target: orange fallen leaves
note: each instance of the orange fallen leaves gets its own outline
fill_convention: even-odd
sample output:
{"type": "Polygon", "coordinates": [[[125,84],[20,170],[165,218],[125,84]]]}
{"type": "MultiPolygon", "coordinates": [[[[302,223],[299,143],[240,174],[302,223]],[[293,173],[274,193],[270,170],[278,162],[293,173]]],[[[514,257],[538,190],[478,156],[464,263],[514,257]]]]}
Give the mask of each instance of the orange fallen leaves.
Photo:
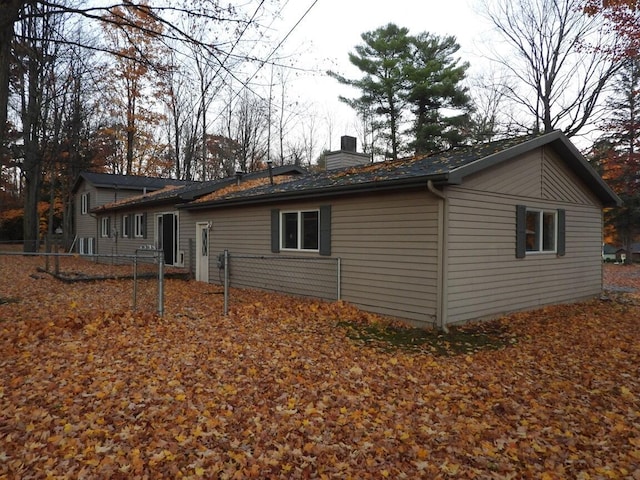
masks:
{"type": "MultiPolygon", "coordinates": [[[[258,292],[233,292],[230,316],[222,317],[222,299],[214,285],[168,279],[164,318],[149,312],[130,312],[127,307],[130,284],[127,280],[68,285],[48,277],[33,278],[35,259],[1,257],[0,298],[13,300],[0,305],[0,478],[475,478],[640,478],[640,327],[640,308],[634,298],[550,307],[497,320],[518,342],[503,349],[449,357],[435,357],[423,352],[382,349],[355,344],[337,324],[341,321],[383,321],[343,303],[328,304],[258,292]]],[[[628,266],[630,278],[640,270],[628,266]]]]}

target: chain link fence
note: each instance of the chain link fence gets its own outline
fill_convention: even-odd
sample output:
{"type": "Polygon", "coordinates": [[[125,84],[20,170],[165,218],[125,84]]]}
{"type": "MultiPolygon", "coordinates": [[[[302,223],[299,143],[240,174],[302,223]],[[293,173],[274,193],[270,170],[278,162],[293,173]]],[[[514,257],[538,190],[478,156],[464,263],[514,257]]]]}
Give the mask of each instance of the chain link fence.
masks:
{"type": "Polygon", "coordinates": [[[238,254],[233,254],[226,250],[219,255],[217,264],[219,271],[220,283],[224,286],[225,304],[225,316],[228,312],[228,297],[230,288],[253,288],[299,296],[314,297],[330,301],[341,300],[341,258],[331,258],[291,256],[269,256],[238,254]]]}
{"type": "Polygon", "coordinates": [[[164,280],[166,273],[163,250],[139,249],[134,255],[102,254],[86,254],[66,253],[57,244],[47,244],[42,252],[23,252],[23,244],[0,244],[0,265],[4,258],[28,258],[36,261],[24,262],[26,268],[29,263],[29,268],[35,267],[31,276],[36,279],[43,275],[48,275],[61,281],[71,284],[79,282],[95,282],[111,280],[131,281],[131,308],[135,310],[153,305],[160,316],[164,315],[164,280]]]}

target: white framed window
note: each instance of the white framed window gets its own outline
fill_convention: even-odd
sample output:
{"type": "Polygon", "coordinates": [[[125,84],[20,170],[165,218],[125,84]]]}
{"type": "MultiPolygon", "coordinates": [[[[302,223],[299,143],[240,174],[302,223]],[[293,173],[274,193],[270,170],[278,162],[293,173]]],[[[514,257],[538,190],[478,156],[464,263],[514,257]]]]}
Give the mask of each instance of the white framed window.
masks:
{"type": "Polygon", "coordinates": [[[134,219],[134,237],[139,238],[143,238],[145,233],[145,215],[141,213],[139,214],[135,214],[134,219]]]}
{"type": "Polygon", "coordinates": [[[81,194],[81,214],[84,215],[88,213],[89,209],[89,194],[88,192],[81,194]]]}
{"type": "Polygon", "coordinates": [[[526,213],[526,236],[525,244],[527,253],[556,253],[557,249],[558,214],[557,210],[545,210],[531,209],[527,208],[526,213]]]}
{"type": "Polygon", "coordinates": [[[121,228],[123,238],[128,238],[131,236],[130,227],[130,219],[129,215],[123,215],[122,220],[122,230],[121,228]]]}
{"type": "Polygon", "coordinates": [[[319,251],[320,238],[320,219],[319,210],[311,210],[307,211],[296,211],[282,212],[280,224],[281,226],[280,247],[284,250],[302,250],[319,251]]]}
{"type": "Polygon", "coordinates": [[[92,255],[94,252],[94,237],[82,237],[78,239],[78,253],[81,255],[92,255]]]}
{"type": "Polygon", "coordinates": [[[101,220],[101,237],[109,237],[110,235],[110,218],[108,217],[103,217],[101,220]]]}

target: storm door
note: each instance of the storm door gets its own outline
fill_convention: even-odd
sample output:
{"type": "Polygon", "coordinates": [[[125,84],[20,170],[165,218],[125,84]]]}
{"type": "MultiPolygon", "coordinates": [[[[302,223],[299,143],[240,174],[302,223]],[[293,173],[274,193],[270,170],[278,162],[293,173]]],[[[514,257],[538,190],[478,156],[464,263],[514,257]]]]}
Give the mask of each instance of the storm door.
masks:
{"type": "Polygon", "coordinates": [[[203,223],[196,223],[196,280],[205,282],[209,282],[209,223],[203,223]]]}

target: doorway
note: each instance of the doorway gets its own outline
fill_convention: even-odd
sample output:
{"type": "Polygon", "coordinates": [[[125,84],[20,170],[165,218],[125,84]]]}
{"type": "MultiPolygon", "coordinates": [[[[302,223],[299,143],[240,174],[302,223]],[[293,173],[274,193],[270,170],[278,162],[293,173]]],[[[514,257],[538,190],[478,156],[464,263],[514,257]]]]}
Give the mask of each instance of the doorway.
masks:
{"type": "Polygon", "coordinates": [[[196,281],[209,282],[209,222],[198,222],[196,225],[196,281]]]}
{"type": "Polygon", "coordinates": [[[157,248],[163,250],[164,254],[164,261],[165,265],[175,265],[178,254],[178,215],[173,213],[166,213],[157,215],[157,248]]]}

